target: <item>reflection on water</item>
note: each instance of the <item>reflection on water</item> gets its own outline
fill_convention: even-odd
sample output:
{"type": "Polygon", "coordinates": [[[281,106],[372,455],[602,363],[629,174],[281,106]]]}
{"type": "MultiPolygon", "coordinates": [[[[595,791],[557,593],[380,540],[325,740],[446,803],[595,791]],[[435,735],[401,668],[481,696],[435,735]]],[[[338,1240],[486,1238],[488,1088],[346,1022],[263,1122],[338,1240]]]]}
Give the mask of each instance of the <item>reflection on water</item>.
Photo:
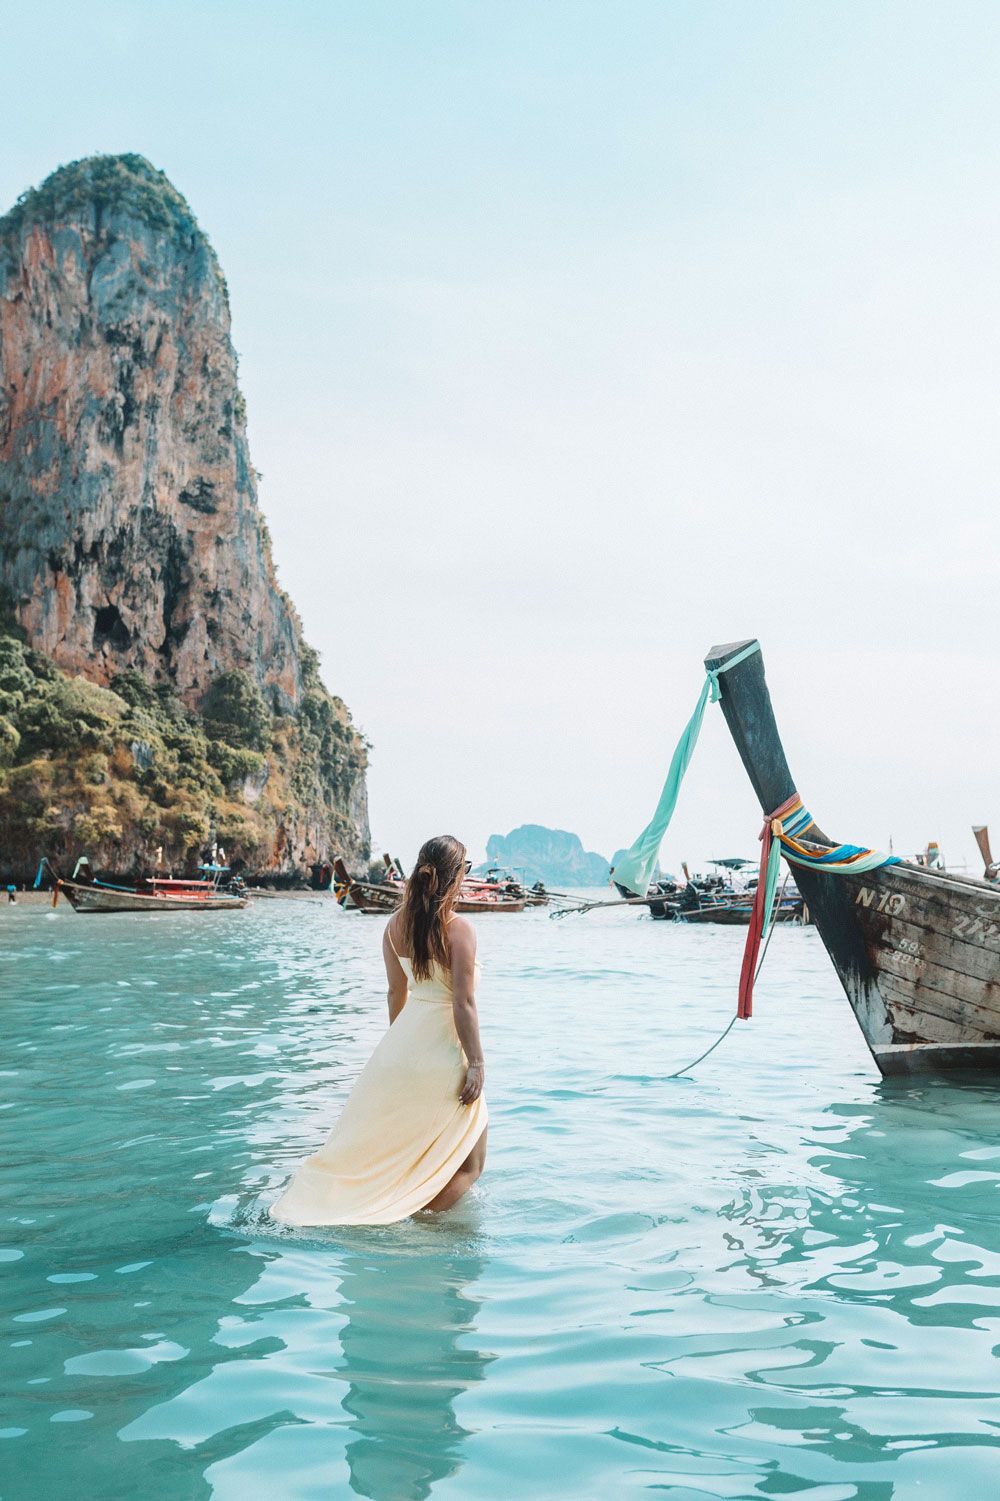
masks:
{"type": "Polygon", "coordinates": [[[473,1287],[484,1263],[472,1253],[463,1255],[358,1256],[347,1264],[340,1289],[347,1318],[340,1336],[343,1360],[338,1373],[351,1384],[342,1401],[355,1435],[346,1446],[352,1490],[359,1495],[383,1501],[387,1471],[393,1475],[393,1493],[403,1501],[421,1501],[430,1494],[434,1482],[459,1472],[462,1441],[468,1434],[456,1415],[455,1400],[484,1377],[490,1357],[476,1348],[474,1320],[479,1305],[473,1287]]]}
{"type": "Polygon", "coordinates": [[[238,1310],[220,1321],[213,1340],[229,1356],[130,1423],[118,1436],[128,1443],[172,1442],[199,1451],[212,1496],[244,1501],[267,1476],[274,1489],[291,1485],[293,1494],[320,1479],[376,1501],[420,1501],[440,1479],[458,1474],[465,1430],[454,1405],[484,1374],[491,1357],[480,1350],[474,1326],[478,1303],[473,1289],[483,1263],[473,1247],[458,1250],[437,1234],[413,1225],[375,1239],[364,1232],[341,1231],[334,1244],[283,1237],[291,1242],[282,1254],[269,1249],[256,1262],[258,1279],[231,1300],[238,1310]]]}
{"type": "Polygon", "coordinates": [[[811,1501],[952,1501],[996,1495],[1000,1417],[995,1350],[1000,1348],[1000,1118],[990,1082],[880,1082],[813,933],[776,931],[755,1017],[687,1080],[666,1077],[716,1035],[732,1004],[741,935],[635,921],[630,912],[550,925],[543,914],[481,927],[483,1037],[490,1061],[491,1157],[479,1189],[453,1212],[380,1229],[282,1232],[262,1214],[292,1166],[321,1140],[384,1023],[377,930],[324,904],[274,903],[206,929],[202,918],[102,923],[18,907],[0,927],[0,963],[6,970],[0,1275],[5,1383],[0,1405],[2,1501],[81,1495],[107,1501],[299,1501],[638,1497],[654,1492],[678,1501],[808,1494],[811,1501]]]}

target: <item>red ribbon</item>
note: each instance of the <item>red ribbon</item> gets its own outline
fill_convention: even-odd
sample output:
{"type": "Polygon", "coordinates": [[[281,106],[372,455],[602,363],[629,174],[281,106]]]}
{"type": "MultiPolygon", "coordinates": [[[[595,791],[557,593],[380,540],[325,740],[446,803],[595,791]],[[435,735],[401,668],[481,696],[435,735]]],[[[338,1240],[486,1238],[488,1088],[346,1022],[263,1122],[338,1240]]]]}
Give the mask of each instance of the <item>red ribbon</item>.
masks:
{"type": "Polygon", "coordinates": [[[737,1015],[740,1019],[749,1019],[752,1014],[753,989],[757,966],[758,954],[768,914],[765,909],[766,877],[774,834],[771,826],[798,803],[798,793],[793,793],[780,807],[766,817],[759,838],[762,845],[758,880],[754,898],[740,976],[737,1015]]]}

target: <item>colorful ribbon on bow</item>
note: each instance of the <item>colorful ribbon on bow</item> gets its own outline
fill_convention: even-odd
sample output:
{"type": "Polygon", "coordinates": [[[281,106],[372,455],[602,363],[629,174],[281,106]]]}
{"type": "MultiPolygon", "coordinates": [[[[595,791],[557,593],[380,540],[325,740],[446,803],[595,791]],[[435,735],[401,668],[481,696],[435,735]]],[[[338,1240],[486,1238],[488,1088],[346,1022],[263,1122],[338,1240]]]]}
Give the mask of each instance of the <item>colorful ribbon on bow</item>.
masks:
{"type": "Polygon", "coordinates": [[[748,1019],[752,1013],[752,997],[760,948],[775,917],[775,891],[782,854],[791,865],[835,874],[860,873],[899,862],[899,858],[868,848],[850,845],[807,849],[799,840],[808,828],[814,827],[814,821],[797,793],[793,793],[782,805],[766,817],[760,836],[762,848],[759,873],[741,971],[737,1014],[740,1019],[748,1019]]]}

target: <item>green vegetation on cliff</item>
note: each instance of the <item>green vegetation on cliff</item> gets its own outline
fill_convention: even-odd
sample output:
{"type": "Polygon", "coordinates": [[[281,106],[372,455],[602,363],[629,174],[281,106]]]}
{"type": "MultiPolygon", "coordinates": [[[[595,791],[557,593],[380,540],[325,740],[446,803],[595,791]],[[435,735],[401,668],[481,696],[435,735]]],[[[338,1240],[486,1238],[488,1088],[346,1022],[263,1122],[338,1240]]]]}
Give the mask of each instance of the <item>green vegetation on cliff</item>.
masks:
{"type": "Polygon", "coordinates": [[[139,153],[85,157],[59,167],[38,186],[25,190],[7,214],[0,217],[0,245],[18,235],[25,224],[40,223],[50,227],[79,215],[82,210],[94,208],[98,231],[109,214],[119,210],[152,228],[203,243],[217,272],[220,287],[228,301],[226,282],[211,244],[187,203],[167,177],[139,153]]]}
{"type": "Polygon", "coordinates": [[[158,846],[166,867],[180,867],[197,859],[215,837],[225,848],[230,861],[258,876],[287,865],[287,846],[294,828],[302,834],[320,815],[351,850],[357,842],[357,829],[345,813],[366,764],[366,749],[342,702],[328,693],[318,678],[318,655],[304,645],[302,667],[308,691],[296,716],[272,715],[256,683],[235,669],[216,678],[201,714],[185,707],[168,686],[153,686],[134,669],[118,675],[110,690],[60,671],[47,656],[26,646],[16,626],[0,633],[0,877],[24,880],[46,853],[67,872],[80,854],[87,853],[98,867],[118,871],[155,866],[158,846]]]}

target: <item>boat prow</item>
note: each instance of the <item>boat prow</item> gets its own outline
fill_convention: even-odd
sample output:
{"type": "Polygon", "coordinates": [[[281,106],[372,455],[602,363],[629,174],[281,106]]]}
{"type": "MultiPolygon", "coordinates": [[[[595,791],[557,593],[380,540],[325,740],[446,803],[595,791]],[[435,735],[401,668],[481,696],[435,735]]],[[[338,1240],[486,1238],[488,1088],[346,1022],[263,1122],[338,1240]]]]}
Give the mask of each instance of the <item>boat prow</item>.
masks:
{"type": "MultiPolygon", "coordinates": [[[[796,864],[794,877],[836,970],[877,1065],[886,1074],[923,1070],[982,1069],[1000,1071],[1000,892],[996,885],[959,874],[898,862],[863,871],[831,873],[796,864]]],[[[776,724],[759,650],[724,672],[719,670],[754,642],[744,641],[712,648],[704,662],[709,672],[719,672],[720,704],[765,816],[770,816],[796,793],[776,724]]],[[[819,852],[833,844],[814,823],[803,843],[819,852]]]]}

